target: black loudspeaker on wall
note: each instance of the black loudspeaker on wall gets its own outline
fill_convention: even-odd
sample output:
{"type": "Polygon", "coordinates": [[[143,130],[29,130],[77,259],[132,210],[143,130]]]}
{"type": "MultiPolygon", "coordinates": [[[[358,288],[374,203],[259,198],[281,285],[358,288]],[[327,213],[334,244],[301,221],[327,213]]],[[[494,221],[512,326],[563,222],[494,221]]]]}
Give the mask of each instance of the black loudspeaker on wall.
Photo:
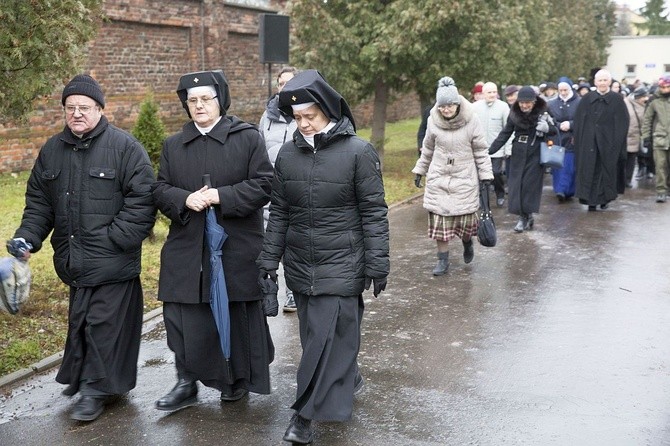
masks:
{"type": "Polygon", "coordinates": [[[289,63],[289,17],[276,14],[270,14],[262,13],[259,18],[260,61],[262,63],[289,63]]]}

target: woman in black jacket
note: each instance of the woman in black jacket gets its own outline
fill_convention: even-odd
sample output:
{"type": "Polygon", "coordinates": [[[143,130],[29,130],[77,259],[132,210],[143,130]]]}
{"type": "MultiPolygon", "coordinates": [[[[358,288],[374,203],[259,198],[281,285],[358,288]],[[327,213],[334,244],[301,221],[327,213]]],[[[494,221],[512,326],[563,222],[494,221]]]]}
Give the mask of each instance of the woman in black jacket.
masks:
{"type": "Polygon", "coordinates": [[[547,112],[546,102],[536,94],[533,88],[529,86],[525,86],[519,90],[517,100],[512,107],[506,125],[491,145],[489,149],[489,155],[497,152],[507,141],[514,134],[508,182],[508,209],[510,213],[519,215],[518,221],[514,228],[517,233],[532,229],[534,224],[533,214],[539,211],[542,191],[544,167],[540,163],[540,143],[546,139],[546,135],[552,135],[557,132],[547,112]]]}
{"type": "Polygon", "coordinates": [[[374,281],[374,296],[378,295],[385,287],[389,268],[389,239],[387,213],[379,158],[372,145],[356,136],[353,117],[345,100],[313,69],[298,74],[288,82],[280,94],[280,108],[286,113],[292,113],[298,125],[292,140],[283,145],[276,160],[269,219],[262,252],[257,262],[262,272],[273,277],[283,256],[287,286],[293,291],[298,311],[301,344],[303,352],[297,375],[297,398],[292,407],[295,411],[283,440],[305,444],[312,441],[311,420],[328,421],[343,421],[351,418],[354,393],[364,385],[357,364],[363,306],[362,291],[374,281]]]}

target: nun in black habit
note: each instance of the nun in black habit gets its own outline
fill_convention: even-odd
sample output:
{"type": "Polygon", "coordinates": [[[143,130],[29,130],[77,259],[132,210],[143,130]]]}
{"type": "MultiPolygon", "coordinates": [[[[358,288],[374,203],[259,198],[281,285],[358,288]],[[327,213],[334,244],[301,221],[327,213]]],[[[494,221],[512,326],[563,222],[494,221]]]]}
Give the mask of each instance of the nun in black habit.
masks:
{"type": "Polygon", "coordinates": [[[272,176],[272,170],[263,139],[254,126],[226,113],[230,103],[228,84],[221,70],[185,74],[180,80],[177,93],[191,120],[176,134],[167,139],[163,147],[157,181],[153,188],[153,195],[157,208],[170,219],[169,233],[161,254],[158,299],[162,301],[168,346],[174,352],[178,381],[172,390],[155,403],[158,410],[173,411],[195,404],[197,400],[197,381],[221,391],[221,401],[237,401],[249,392],[270,394],[269,364],[274,358],[274,348],[262,306],[263,297],[257,280],[259,272],[255,261],[262,247],[263,235],[262,209],[269,199],[272,176]],[[210,305],[210,254],[204,239],[206,211],[210,207],[214,209],[218,224],[222,226],[228,236],[222,248],[222,261],[229,301],[232,376],[228,376],[216,326],[210,305]],[[210,175],[211,187],[203,186],[203,175],[210,175]]]}
{"type": "Polygon", "coordinates": [[[287,285],[294,293],[298,313],[300,338],[303,351],[297,374],[297,393],[293,408],[295,412],[283,440],[301,444],[311,443],[313,436],[311,421],[343,421],[351,419],[354,393],[363,387],[363,379],[359,371],[357,359],[364,306],[362,292],[373,283],[375,297],[385,288],[389,269],[389,230],[380,163],[376,150],[370,143],[356,136],[353,116],[345,100],[313,69],[298,74],[286,84],[279,96],[279,109],[294,116],[298,127],[291,140],[283,145],[276,159],[269,218],[262,252],[257,262],[262,274],[273,276],[283,257],[287,285]]]}

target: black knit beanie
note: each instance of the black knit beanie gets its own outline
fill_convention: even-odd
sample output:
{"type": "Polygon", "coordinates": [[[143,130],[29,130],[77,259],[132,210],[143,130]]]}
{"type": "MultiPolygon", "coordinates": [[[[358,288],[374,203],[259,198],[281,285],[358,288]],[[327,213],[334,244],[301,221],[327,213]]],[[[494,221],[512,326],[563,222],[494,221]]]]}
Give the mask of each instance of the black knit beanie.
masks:
{"type": "Polygon", "coordinates": [[[524,86],[519,90],[517,98],[517,101],[522,102],[526,101],[530,102],[536,100],[537,96],[534,89],[532,87],[528,86],[524,86]]]}
{"type": "Polygon", "coordinates": [[[75,76],[65,87],[62,94],[62,105],[65,105],[65,101],[68,96],[75,95],[82,95],[90,97],[94,100],[104,109],[105,103],[104,95],[98,82],[89,75],[81,74],[75,76]]]}

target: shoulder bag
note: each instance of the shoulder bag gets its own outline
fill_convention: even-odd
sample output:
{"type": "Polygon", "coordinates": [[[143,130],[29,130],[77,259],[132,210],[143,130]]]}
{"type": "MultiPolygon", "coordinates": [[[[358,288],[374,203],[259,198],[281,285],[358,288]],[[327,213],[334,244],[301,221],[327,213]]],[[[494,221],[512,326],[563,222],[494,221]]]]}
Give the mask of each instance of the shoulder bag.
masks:
{"type": "MultiPolygon", "coordinates": [[[[562,168],[564,164],[565,148],[562,146],[554,144],[552,140],[549,140],[540,142],[540,164],[546,167],[558,168],[562,168]]],[[[562,141],[560,131],[559,129],[558,134],[558,141],[562,141]]]]}

